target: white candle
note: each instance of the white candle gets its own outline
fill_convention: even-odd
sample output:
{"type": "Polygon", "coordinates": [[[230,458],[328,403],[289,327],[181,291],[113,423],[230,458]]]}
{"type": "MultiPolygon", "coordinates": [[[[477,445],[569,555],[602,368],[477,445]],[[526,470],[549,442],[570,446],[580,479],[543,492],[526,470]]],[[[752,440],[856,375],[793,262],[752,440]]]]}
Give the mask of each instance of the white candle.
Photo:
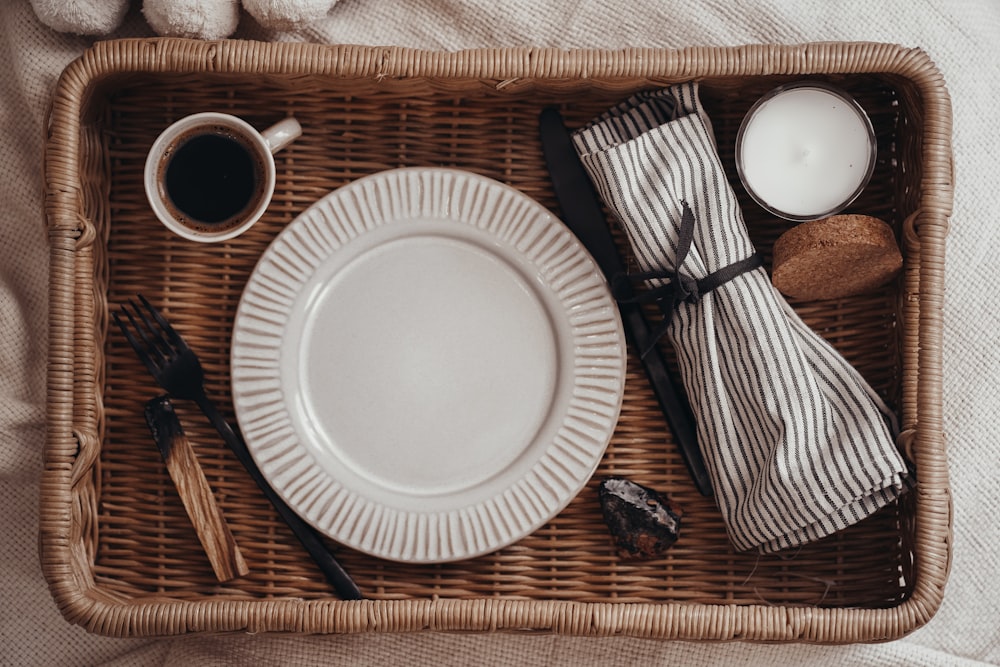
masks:
{"type": "Polygon", "coordinates": [[[870,120],[857,102],[837,89],[812,82],[803,82],[780,87],[759,100],[745,117],[737,138],[736,158],[740,177],[748,193],[763,207],[778,216],[793,220],[809,220],[825,217],[841,211],[857,197],[867,183],[874,167],[876,148],[870,120]]]}

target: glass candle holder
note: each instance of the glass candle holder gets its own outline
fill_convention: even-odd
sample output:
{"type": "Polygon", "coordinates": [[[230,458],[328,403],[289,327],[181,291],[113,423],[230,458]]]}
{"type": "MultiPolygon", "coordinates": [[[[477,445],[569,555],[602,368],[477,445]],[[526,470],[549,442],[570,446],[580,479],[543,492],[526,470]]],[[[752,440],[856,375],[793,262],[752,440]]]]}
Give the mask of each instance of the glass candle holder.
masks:
{"type": "Polygon", "coordinates": [[[869,117],[857,101],[844,91],[823,82],[803,81],[778,87],[759,99],[744,117],[737,136],[736,161],[739,176],[748,194],[763,208],[776,216],[793,221],[808,221],[836,214],[851,204],[868,184],[874,169],[877,150],[874,131],[869,117]]]}

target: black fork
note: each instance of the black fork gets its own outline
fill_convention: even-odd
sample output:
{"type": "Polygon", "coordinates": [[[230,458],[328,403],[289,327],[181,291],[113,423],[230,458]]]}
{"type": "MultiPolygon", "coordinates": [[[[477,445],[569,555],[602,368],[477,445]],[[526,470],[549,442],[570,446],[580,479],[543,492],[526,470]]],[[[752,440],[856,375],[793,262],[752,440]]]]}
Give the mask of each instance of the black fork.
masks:
{"type": "Polygon", "coordinates": [[[291,509],[270,486],[259,470],[242,437],[226,420],[206,394],[203,368],[195,353],[158,310],[139,293],[139,305],[132,300],[112,316],[128,341],[159,386],[175,398],[194,401],[207,417],[283,519],[310,554],[341,598],[346,599],[363,599],[362,594],[356,584],[326,547],[316,530],[291,509]]]}

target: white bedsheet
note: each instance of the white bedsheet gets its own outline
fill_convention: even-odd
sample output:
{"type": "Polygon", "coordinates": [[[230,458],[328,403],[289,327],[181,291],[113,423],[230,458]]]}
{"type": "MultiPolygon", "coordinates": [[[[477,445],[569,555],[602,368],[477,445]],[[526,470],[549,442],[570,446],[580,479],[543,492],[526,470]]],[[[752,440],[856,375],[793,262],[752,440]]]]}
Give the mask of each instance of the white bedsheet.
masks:
{"type": "MultiPolygon", "coordinates": [[[[446,665],[494,664],[613,665],[967,665],[1000,664],[1000,588],[995,550],[1000,546],[1000,501],[996,472],[1000,467],[1000,313],[998,153],[1000,149],[1000,2],[993,0],[767,0],[752,4],[739,0],[557,0],[342,0],[327,20],[299,34],[270,35],[244,18],[238,37],[407,46],[434,49],[510,46],[595,47],[721,45],[867,40],[923,47],[942,70],[954,104],[955,208],[948,242],[944,350],[945,425],[955,506],[953,569],[942,607],[933,621],[904,639],[885,644],[843,646],[716,644],[510,634],[494,635],[442,634],[297,637],[247,635],[123,641],[93,635],[63,620],[47,590],[37,558],[38,480],[42,465],[46,357],[47,247],[41,200],[43,128],[48,103],[57,75],[92,39],[56,34],[36,21],[26,0],[0,2],[0,117],[4,134],[0,146],[0,508],[0,554],[0,665],[154,665],[163,664],[344,665],[377,664],[446,665]]],[[[136,7],[115,37],[150,34],[136,7]]]]}

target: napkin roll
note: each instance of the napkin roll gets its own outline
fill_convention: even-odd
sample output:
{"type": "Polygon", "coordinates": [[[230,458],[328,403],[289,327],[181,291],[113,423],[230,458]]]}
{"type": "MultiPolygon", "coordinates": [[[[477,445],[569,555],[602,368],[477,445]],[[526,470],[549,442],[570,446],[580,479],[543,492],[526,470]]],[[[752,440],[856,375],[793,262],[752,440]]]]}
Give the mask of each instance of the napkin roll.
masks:
{"type": "Polygon", "coordinates": [[[574,133],[574,145],[600,196],[623,225],[648,288],[662,291],[665,287],[709,283],[712,287],[703,293],[675,289],[666,314],[665,334],[675,347],[683,382],[697,421],[698,440],[731,541],[740,550],[776,551],[819,539],[855,523],[896,499],[908,484],[908,467],[894,444],[895,421],[891,411],[851,365],[801,319],[773,287],[747,233],[739,204],[721,165],[708,118],[699,102],[697,81],[637,94],[574,133]]]}

